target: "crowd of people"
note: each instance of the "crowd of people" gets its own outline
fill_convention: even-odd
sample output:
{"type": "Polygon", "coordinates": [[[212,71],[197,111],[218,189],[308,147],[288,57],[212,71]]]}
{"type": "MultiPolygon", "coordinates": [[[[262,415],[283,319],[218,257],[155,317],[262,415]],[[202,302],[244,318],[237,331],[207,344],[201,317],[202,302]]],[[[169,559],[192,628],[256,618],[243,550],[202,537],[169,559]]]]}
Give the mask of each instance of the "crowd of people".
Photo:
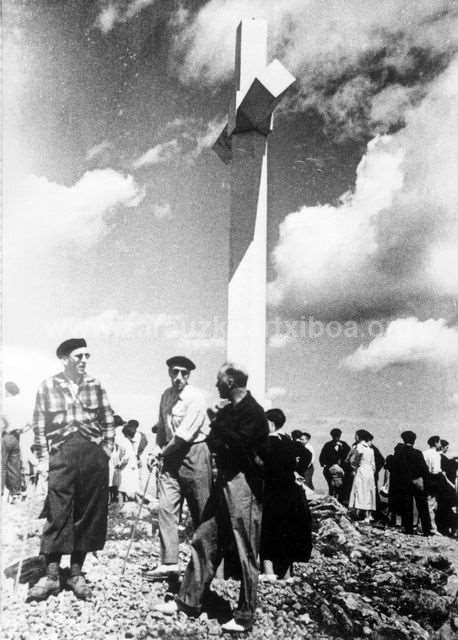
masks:
{"type": "MultiPolygon", "coordinates": [[[[199,616],[209,597],[209,585],[221,566],[225,576],[240,579],[239,602],[224,630],[232,632],[246,631],[253,625],[259,579],[272,581],[291,578],[294,563],[308,561],[312,548],[311,519],[307,498],[314,492],[315,453],[309,433],[297,430],[287,433],[285,413],[277,408],[265,411],[247,389],[248,373],[241,364],[223,363],[215,380],[221,401],[208,410],[203,394],[188,381],[196,365],[186,356],[174,356],[165,361],[170,382],[160,399],[158,422],[154,425],[155,443],[149,445],[136,419],[125,421],[113,412],[103,385],[85,371],[90,354],[85,340],[72,338],[59,345],[56,352],[64,370],[42,382],[37,393],[32,425],[15,434],[13,405],[20,391],[14,383],[6,383],[7,409],[2,419],[2,487],[13,502],[26,488],[40,480],[47,489],[41,517],[45,519],[40,548],[46,564],[46,575],[29,589],[29,600],[41,600],[61,590],[60,562],[62,555],[70,555],[70,573],[66,585],[78,598],[89,599],[92,593],[82,571],[86,554],[104,548],[109,503],[142,498],[142,460],[150,473],[156,468],[160,551],[159,564],[143,568],[150,579],[169,579],[180,575],[178,529],[183,503],[187,503],[194,532],[191,542],[191,556],[175,598],[155,606],[164,615],[182,611],[191,616],[199,616]]],[[[342,440],[342,430],[335,428],[317,457],[332,496],[348,507],[355,518],[368,523],[377,520],[396,526],[399,515],[405,534],[420,531],[425,535],[456,535],[456,491],[457,459],[447,457],[448,443],[433,435],[424,453],[414,448],[416,435],[405,430],[392,455],[384,459],[367,430],[357,429],[352,447],[342,440]],[[383,470],[383,486],[378,480],[383,470]]]]}
{"type": "Polygon", "coordinates": [[[332,439],[323,446],[319,458],[329,489],[329,493],[354,512],[356,517],[368,522],[376,520],[391,526],[401,525],[406,534],[421,533],[426,536],[435,535],[456,536],[458,528],[457,517],[457,488],[458,458],[449,458],[447,454],[449,443],[436,434],[427,440],[428,448],[423,451],[415,448],[416,434],[408,429],[401,433],[401,442],[396,445],[393,453],[385,458],[374,444],[374,437],[365,429],[356,430],[354,443],[351,447],[341,439],[342,431],[336,427],[330,433],[332,439]],[[383,483],[380,487],[379,476],[383,470],[383,483]]]}

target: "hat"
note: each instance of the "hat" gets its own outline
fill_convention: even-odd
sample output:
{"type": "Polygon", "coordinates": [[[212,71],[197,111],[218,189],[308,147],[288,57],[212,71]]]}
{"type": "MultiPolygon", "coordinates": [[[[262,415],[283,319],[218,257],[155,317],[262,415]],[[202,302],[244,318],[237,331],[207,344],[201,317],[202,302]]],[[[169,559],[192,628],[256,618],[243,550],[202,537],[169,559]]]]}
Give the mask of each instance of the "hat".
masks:
{"type": "Polygon", "coordinates": [[[196,365],[188,358],[184,356],[175,356],[170,358],[166,361],[166,365],[170,368],[177,367],[182,367],[190,371],[196,369],[196,365]]]}
{"type": "Polygon", "coordinates": [[[66,340],[60,344],[56,351],[57,358],[62,358],[68,355],[76,349],[81,348],[87,347],[86,339],[82,338],[73,338],[66,340]]]}
{"type": "Polygon", "coordinates": [[[281,409],[275,408],[267,411],[265,414],[266,419],[274,423],[276,429],[280,429],[285,423],[286,419],[285,415],[281,409]]]}

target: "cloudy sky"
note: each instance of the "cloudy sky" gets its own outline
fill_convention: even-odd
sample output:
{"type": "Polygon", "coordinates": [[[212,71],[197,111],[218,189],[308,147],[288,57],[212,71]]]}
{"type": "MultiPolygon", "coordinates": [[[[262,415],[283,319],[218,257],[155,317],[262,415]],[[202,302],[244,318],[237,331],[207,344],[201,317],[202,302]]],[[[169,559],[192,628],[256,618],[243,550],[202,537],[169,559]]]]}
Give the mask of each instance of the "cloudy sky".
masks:
{"type": "Polygon", "coordinates": [[[270,56],[278,58],[298,79],[277,113],[270,141],[268,256],[269,337],[267,383],[273,403],[286,409],[291,428],[308,427],[319,447],[332,425],[341,424],[348,440],[360,425],[373,431],[388,451],[404,426],[418,430],[421,447],[432,432],[452,438],[458,416],[458,124],[458,11],[454,0],[204,0],[5,0],[4,324],[4,376],[15,379],[29,393],[44,376],[57,372],[54,349],[65,337],[85,335],[92,351],[91,371],[104,381],[115,409],[127,418],[139,416],[146,431],[154,421],[158,397],[167,382],[164,360],[174,353],[187,353],[199,365],[193,380],[213,398],[215,373],[224,356],[224,327],[228,270],[229,173],[210,147],[224,126],[233,88],[235,28],[242,17],[268,19],[270,56]]]}

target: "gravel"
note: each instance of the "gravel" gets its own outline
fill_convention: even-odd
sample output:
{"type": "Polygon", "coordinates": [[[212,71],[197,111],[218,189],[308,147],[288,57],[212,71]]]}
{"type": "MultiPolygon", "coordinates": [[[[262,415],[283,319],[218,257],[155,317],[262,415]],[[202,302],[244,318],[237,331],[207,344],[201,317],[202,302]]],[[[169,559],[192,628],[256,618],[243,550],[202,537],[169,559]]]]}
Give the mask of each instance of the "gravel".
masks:
{"type": "MultiPolygon", "coordinates": [[[[449,640],[458,638],[457,571],[458,541],[447,538],[427,538],[403,535],[399,530],[381,528],[351,521],[347,511],[332,498],[319,496],[310,503],[314,521],[314,549],[309,564],[295,564],[295,575],[291,580],[259,584],[258,608],[254,628],[244,636],[252,640],[264,638],[330,640],[348,638],[376,640],[449,640]]],[[[153,611],[153,606],[166,598],[167,584],[163,582],[150,583],[144,577],[140,567],[155,565],[158,555],[157,516],[154,506],[147,505],[143,509],[124,574],[122,570],[134,518],[139,506],[128,503],[121,508],[116,505],[110,506],[108,538],[104,550],[88,556],[85,566],[86,576],[93,589],[93,598],[88,602],[77,600],[71,592],[65,590],[43,602],[25,602],[28,585],[19,585],[15,592],[13,579],[2,578],[2,636],[3,640],[62,640],[79,638],[113,640],[134,639],[207,640],[223,635],[214,611],[205,613],[198,619],[189,619],[183,613],[167,618],[153,611]]],[[[3,538],[3,566],[16,561],[25,545],[26,556],[37,553],[42,522],[37,519],[40,505],[20,504],[3,506],[3,522],[8,522],[8,528],[3,538]]],[[[236,604],[240,584],[231,580],[215,579],[212,587],[216,601],[221,598],[232,606],[236,604]]],[[[180,562],[185,565],[189,556],[189,525],[181,527],[180,562]]]]}

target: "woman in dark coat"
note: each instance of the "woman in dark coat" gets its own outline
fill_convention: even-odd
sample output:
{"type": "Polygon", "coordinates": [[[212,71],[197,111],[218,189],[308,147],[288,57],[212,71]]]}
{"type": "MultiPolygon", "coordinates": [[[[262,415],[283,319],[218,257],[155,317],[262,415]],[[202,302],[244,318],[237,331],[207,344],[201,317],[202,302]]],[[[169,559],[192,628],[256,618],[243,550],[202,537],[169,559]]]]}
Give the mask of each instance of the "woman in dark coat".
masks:
{"type": "Polygon", "coordinates": [[[295,475],[298,459],[297,445],[286,435],[279,431],[286,421],[282,410],[273,409],[266,412],[270,433],[264,454],[265,482],[260,554],[264,570],[263,579],[271,579],[289,577],[292,563],[309,561],[312,546],[311,531],[311,517],[305,493],[301,486],[296,482],[295,475]]]}

